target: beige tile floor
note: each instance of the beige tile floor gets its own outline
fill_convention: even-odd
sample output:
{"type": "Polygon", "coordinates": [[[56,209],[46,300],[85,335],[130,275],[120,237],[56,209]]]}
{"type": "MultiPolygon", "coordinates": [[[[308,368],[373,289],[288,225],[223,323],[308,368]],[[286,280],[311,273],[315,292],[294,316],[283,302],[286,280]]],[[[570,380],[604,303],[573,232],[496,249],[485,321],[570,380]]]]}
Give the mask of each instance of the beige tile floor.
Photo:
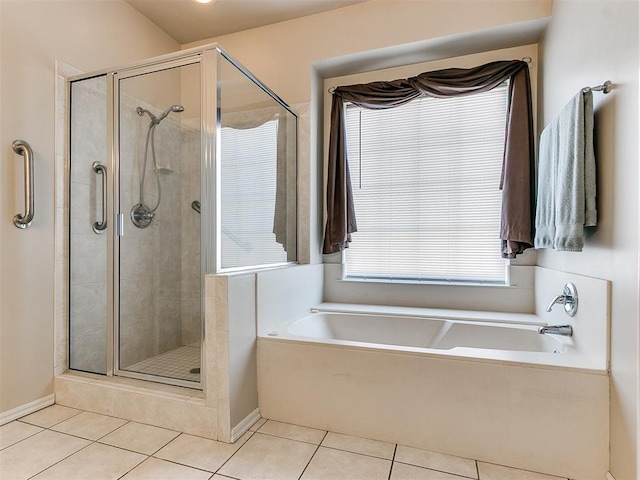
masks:
{"type": "Polygon", "coordinates": [[[555,477],[409,447],[272,421],[260,420],[236,444],[230,445],[178,432],[61,406],[54,405],[0,427],[0,476],[3,480],[42,479],[51,480],[117,480],[230,480],[446,480],[560,480],[555,477]]]}

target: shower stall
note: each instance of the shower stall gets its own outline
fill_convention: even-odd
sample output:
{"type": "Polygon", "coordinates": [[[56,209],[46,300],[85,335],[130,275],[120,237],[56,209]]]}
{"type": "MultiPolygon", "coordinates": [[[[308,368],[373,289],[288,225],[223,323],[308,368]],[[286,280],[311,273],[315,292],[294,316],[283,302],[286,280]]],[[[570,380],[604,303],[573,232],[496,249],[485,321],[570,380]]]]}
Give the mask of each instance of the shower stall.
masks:
{"type": "Polygon", "coordinates": [[[297,262],[296,191],[296,116],[286,104],[216,45],[209,45],[117,68],[74,77],[68,79],[69,119],[68,158],[69,338],[69,369],[111,376],[121,376],[202,389],[204,325],[204,277],[297,262]]]}

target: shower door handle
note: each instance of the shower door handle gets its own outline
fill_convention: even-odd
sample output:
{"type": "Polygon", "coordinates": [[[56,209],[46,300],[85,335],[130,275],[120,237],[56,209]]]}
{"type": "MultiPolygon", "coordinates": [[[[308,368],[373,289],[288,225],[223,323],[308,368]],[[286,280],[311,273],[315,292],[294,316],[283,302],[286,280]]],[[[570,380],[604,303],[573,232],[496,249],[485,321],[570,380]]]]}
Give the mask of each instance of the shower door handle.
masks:
{"type": "Polygon", "coordinates": [[[13,222],[16,227],[24,230],[30,226],[34,216],[34,194],[33,187],[34,183],[33,168],[33,153],[31,147],[26,141],[20,140],[15,140],[12,145],[14,152],[24,157],[24,169],[25,183],[24,187],[25,199],[25,211],[24,215],[18,213],[13,218],[13,222]]]}
{"type": "Polygon", "coordinates": [[[102,174],[102,221],[96,221],[93,225],[93,231],[97,234],[103,233],[107,226],[107,214],[106,210],[107,202],[107,171],[105,166],[97,161],[92,164],[92,168],[94,172],[98,174],[102,174]]]}

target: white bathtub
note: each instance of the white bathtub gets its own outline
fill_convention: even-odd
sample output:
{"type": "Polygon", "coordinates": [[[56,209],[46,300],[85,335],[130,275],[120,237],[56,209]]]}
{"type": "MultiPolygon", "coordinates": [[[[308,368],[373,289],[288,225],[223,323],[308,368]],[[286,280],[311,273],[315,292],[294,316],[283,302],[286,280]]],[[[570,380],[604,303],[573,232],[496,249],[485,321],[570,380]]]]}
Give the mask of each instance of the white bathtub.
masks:
{"type": "Polygon", "coordinates": [[[543,323],[535,315],[515,315],[411,309],[402,309],[400,315],[389,315],[389,309],[366,312],[364,306],[351,312],[317,311],[258,337],[258,384],[261,412],[266,418],[396,443],[572,478],[602,480],[608,468],[608,373],[593,366],[586,355],[579,352],[571,338],[538,334],[537,329],[543,323]]]}
{"type": "Polygon", "coordinates": [[[538,334],[538,328],[546,324],[534,315],[516,314],[512,321],[505,314],[468,312],[466,316],[476,318],[463,320],[460,312],[429,310],[428,313],[407,315],[406,311],[398,315],[327,311],[317,310],[307,316],[267,333],[268,338],[384,351],[470,359],[481,362],[493,362],[518,365],[534,365],[547,368],[569,368],[587,373],[603,373],[587,357],[577,350],[571,337],[538,334]]]}
{"type": "Polygon", "coordinates": [[[455,351],[460,348],[486,349],[510,351],[555,353],[562,353],[573,347],[573,343],[569,337],[562,337],[538,334],[538,324],[532,325],[453,320],[429,317],[413,317],[348,313],[323,312],[318,311],[288,325],[281,331],[270,332],[269,336],[283,336],[310,339],[323,342],[351,342],[355,345],[372,344],[383,346],[395,346],[455,351]]]}

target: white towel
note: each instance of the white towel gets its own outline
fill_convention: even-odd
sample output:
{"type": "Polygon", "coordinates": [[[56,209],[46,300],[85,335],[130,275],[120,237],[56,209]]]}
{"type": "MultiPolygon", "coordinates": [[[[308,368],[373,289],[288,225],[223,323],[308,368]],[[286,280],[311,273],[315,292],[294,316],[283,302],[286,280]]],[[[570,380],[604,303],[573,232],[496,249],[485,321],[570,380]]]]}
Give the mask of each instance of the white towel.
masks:
{"type": "Polygon", "coordinates": [[[595,226],[597,222],[596,201],[596,174],[593,144],[593,102],[592,91],[578,93],[567,105],[557,117],[542,132],[540,140],[538,170],[538,189],[536,213],[536,233],[534,242],[535,248],[553,248],[564,251],[582,251],[584,244],[584,226],[595,226]]]}

